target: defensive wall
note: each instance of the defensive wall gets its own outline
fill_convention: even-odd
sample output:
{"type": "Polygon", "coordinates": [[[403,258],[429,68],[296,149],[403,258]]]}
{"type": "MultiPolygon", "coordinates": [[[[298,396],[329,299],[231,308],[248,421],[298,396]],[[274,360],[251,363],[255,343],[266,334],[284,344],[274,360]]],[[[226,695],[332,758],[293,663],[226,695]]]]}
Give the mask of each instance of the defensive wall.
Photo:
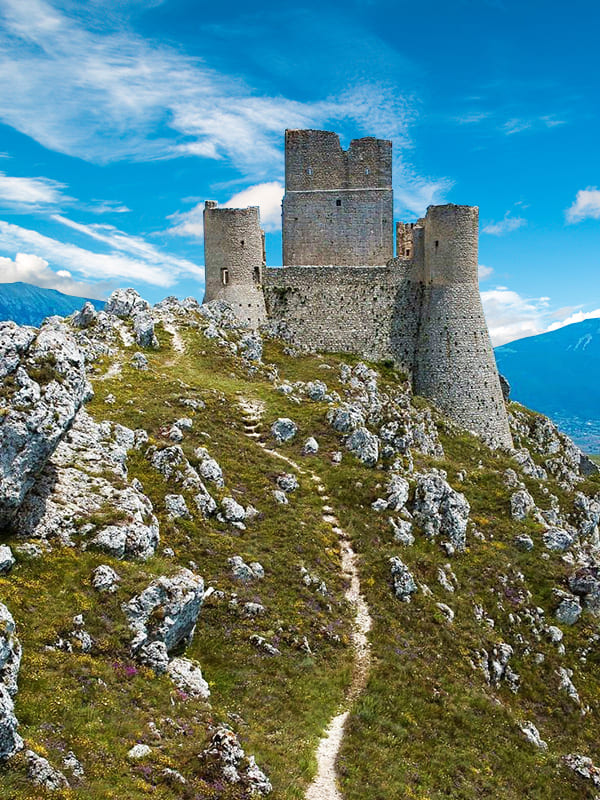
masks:
{"type": "Polygon", "coordinates": [[[478,207],[452,205],[430,206],[425,217],[415,223],[398,223],[395,230],[398,255],[393,259],[393,234],[390,143],[372,138],[353,141],[345,152],[335,134],[324,131],[286,131],[286,191],[283,202],[283,268],[264,268],[264,242],[257,209],[218,209],[212,201],[205,204],[205,247],[206,285],[205,302],[220,298],[231,303],[242,321],[252,327],[271,320],[291,342],[301,348],[355,353],[372,360],[391,358],[411,376],[415,393],[431,398],[446,415],[494,445],[512,446],[506,411],[478,287],[478,207]]]}

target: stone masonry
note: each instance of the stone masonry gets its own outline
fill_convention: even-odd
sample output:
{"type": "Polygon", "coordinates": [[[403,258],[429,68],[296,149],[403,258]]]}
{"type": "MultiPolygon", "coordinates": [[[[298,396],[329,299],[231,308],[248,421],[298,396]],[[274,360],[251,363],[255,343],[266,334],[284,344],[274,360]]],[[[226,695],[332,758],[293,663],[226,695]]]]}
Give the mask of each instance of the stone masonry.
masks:
{"type": "Polygon", "coordinates": [[[454,205],[430,206],[425,217],[414,223],[396,223],[397,256],[393,258],[393,205],[390,142],[371,138],[352,141],[347,152],[342,149],[336,134],[324,131],[286,131],[286,190],[283,202],[283,268],[264,267],[264,240],[257,209],[219,209],[210,200],[205,207],[206,302],[219,298],[230,302],[241,320],[253,328],[268,320],[276,322],[283,335],[298,347],[338,352],[352,352],[373,360],[392,359],[412,377],[414,391],[433,400],[446,415],[493,446],[512,447],[505,406],[478,288],[478,207],[454,205]]]}

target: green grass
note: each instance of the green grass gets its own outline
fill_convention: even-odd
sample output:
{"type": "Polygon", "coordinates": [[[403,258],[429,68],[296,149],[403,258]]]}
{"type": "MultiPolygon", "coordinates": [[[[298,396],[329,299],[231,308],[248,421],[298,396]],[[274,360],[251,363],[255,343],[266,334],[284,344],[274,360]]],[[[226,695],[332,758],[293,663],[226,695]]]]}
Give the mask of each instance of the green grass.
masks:
{"type": "MultiPolygon", "coordinates": [[[[345,800],[520,798],[583,798],[587,787],[561,764],[561,756],[571,751],[594,755],[598,738],[599,656],[594,648],[584,664],[576,654],[598,627],[587,615],[565,634],[566,660],[545,638],[532,643],[531,653],[517,643],[517,633],[531,640],[531,631],[514,617],[539,604],[552,622],[553,588],[564,587],[569,568],[557,553],[543,560],[542,527],[531,521],[516,523],[509,516],[510,492],[501,475],[513,462],[503,453],[493,453],[471,435],[453,433],[438,419],[445,457],[438,461],[415,453],[415,470],[442,467],[455,487],[459,470],[467,474],[461,486],[471,505],[471,519],[486,540],[469,535],[467,552],[450,560],[461,588],[452,596],[437,583],[437,569],[449,560],[439,546],[419,536],[408,550],[394,542],[387,515],[370,509],[387,477],[384,471],[367,469],[345,452],[341,466],[331,467],[331,453],[342,448],[342,438],[326,422],[327,405],[304,400],[299,406],[276,390],[263,369],[250,376],[246,366],[195,328],[182,330],[187,349],[185,356],[170,350],[170,338],[159,328],[160,350],[147,352],[151,369],[139,372],[127,364],[134,348],[126,351],[121,375],[96,382],[91,415],[149,431],[151,444],[167,446],[166,431],[178,417],[192,416],[193,428],[181,445],[193,464],[195,447],[206,446],[223,468],[228,493],[261,513],[244,532],[199,516],[175,523],[166,518],[164,496],[181,488],[164,480],[138,451],[128,459],[129,477],[140,479],[161,523],[161,543],[174,549],[174,559],[158,554],[146,563],[120,562],[97,553],[57,548],[40,560],[22,559],[10,575],[0,578],[0,596],[16,618],[24,652],[16,708],[25,742],[59,766],[63,753],[72,748],[86,767],[85,783],[61,794],[66,798],[242,798],[235,785],[221,790],[197,757],[207,742],[209,724],[228,722],[274,783],[273,800],[299,800],[314,772],[317,740],[342,701],[351,677],[352,655],[349,640],[352,612],[345,601],[337,539],[321,518],[320,501],[307,475],[285,507],[272,499],[277,474],[290,469],[244,436],[240,397],[264,403],[262,438],[272,444],[268,431],[277,416],[290,416],[300,428],[297,438],[278,449],[318,473],[357,554],[362,584],[373,618],[373,665],[367,686],[352,710],[339,764],[345,800]],[[211,687],[210,704],[182,699],[165,677],[158,678],[132,661],[122,604],[157,576],[193,562],[208,584],[227,594],[223,601],[212,595],[203,607],[188,655],[198,660],[211,687]],[[490,649],[503,640],[516,646],[512,666],[523,678],[520,693],[491,689],[469,662],[480,648],[490,649]],[[398,554],[434,596],[418,593],[409,605],[398,602],[389,583],[389,557],[398,554]],[[71,629],[72,616],[82,612],[96,645],[91,655],[44,650],[71,629]],[[226,559],[233,555],[262,562],[265,579],[242,586],[233,582],[226,559]],[[98,596],[90,586],[90,572],[100,563],[111,564],[123,578],[115,595],[98,596]],[[556,690],[558,665],[570,665],[583,702],[592,708],[586,717],[556,690]],[[546,754],[528,745],[517,725],[527,719],[535,723],[550,746],[546,754]],[[262,602],[266,615],[250,621],[228,607],[231,591],[243,602],[262,602]],[[300,581],[301,565],[318,574],[328,584],[329,596],[319,596],[300,581]],[[273,658],[261,654],[248,641],[255,632],[276,643],[283,655],[273,658]],[[153,746],[150,761],[131,765],[125,753],[138,740],[153,746]],[[174,791],[159,774],[165,765],[180,770],[189,782],[174,791]],[[523,554],[513,546],[516,534],[530,533],[536,549],[523,554]],[[473,604],[481,604],[496,622],[493,630],[474,619],[473,604]],[[319,440],[319,455],[304,458],[300,449],[308,435],[319,440]],[[434,603],[447,602],[457,614],[449,626],[434,603]],[[207,406],[195,413],[180,403],[183,398],[202,400],[207,406]],[[150,722],[163,732],[160,741],[151,737],[150,722]],[[533,652],[544,653],[543,664],[534,663],[533,652]],[[118,398],[115,405],[104,404],[108,393],[118,398]],[[300,647],[305,636],[313,653],[300,647]]],[[[347,389],[339,380],[339,365],[359,360],[345,354],[288,356],[280,342],[267,341],[264,357],[288,381],[320,379],[343,397],[347,389]]],[[[20,800],[45,796],[27,783],[20,759],[0,770],[0,798],[20,800]]],[[[390,365],[380,365],[380,389],[392,392],[406,379],[390,365]]],[[[115,521],[107,507],[85,521],[100,525],[115,521]]],[[[550,480],[547,485],[567,509],[573,498],[550,480]]],[[[540,506],[548,503],[535,481],[522,478],[540,506]]],[[[581,485],[589,493],[600,490],[597,477],[581,485]]],[[[417,409],[428,405],[422,398],[413,398],[417,409]]],[[[226,493],[208,486],[218,500],[226,493]]]]}

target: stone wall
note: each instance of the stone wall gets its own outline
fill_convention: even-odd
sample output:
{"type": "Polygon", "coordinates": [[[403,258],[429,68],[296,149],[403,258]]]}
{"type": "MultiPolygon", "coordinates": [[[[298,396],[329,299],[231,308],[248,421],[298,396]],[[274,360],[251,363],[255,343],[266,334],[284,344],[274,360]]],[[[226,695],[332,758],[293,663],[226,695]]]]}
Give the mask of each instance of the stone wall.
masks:
{"type": "Polygon", "coordinates": [[[205,290],[204,302],[223,300],[230,303],[240,320],[252,328],[267,320],[262,286],[264,263],[264,234],[260,227],[258,206],[243,209],[227,208],[217,208],[215,201],[206,201],[204,212],[205,290]]]}
{"type": "Polygon", "coordinates": [[[265,270],[265,294],[269,320],[284,323],[284,334],[294,343],[302,348],[339,352],[353,352],[375,360],[392,357],[390,333],[397,292],[397,277],[386,267],[322,267],[302,266],[265,270]]]}

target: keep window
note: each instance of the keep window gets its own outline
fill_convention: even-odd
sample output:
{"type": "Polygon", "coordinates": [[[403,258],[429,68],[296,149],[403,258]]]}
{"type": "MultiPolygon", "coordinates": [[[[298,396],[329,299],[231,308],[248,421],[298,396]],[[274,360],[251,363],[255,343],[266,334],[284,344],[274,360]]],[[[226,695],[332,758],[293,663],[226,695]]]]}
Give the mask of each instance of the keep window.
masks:
{"type": "Polygon", "coordinates": [[[224,286],[228,285],[229,281],[229,272],[227,268],[221,268],[221,277],[222,283],[224,286]]]}

